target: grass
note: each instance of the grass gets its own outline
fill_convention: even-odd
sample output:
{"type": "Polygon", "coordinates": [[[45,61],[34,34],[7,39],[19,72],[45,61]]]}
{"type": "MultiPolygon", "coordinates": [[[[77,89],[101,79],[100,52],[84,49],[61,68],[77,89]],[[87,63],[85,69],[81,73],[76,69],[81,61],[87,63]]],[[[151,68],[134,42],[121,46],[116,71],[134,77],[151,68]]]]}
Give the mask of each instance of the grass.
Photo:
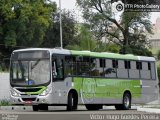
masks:
{"type": "Polygon", "coordinates": [[[7,72],[10,71],[6,68],[2,68],[0,65],[0,72],[7,72]]]}
{"type": "Polygon", "coordinates": [[[9,101],[7,100],[1,100],[0,102],[0,106],[10,106],[11,105],[9,101]]]}

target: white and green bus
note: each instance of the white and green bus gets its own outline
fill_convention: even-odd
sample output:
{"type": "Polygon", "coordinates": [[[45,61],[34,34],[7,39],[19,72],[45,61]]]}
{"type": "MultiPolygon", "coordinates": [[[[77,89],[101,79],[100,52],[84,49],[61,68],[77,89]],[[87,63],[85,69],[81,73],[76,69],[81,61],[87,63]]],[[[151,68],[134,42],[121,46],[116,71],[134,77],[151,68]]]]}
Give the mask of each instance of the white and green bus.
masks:
{"type": "Polygon", "coordinates": [[[143,104],[151,102],[157,100],[159,92],[157,73],[155,62],[155,58],[151,57],[138,56],[130,55],[124,55],[112,53],[104,52],[76,51],[72,50],[58,49],[31,48],[29,49],[25,49],[17,50],[13,51],[11,56],[10,69],[10,83],[11,103],[15,105],[29,105],[33,106],[33,111],[44,110],[48,110],[48,106],[67,106],[67,111],[76,110],[78,105],[85,105],[88,110],[97,110],[101,109],[105,105],[114,105],[116,109],[120,109],[127,110],[131,108],[131,104],[143,104]]]}

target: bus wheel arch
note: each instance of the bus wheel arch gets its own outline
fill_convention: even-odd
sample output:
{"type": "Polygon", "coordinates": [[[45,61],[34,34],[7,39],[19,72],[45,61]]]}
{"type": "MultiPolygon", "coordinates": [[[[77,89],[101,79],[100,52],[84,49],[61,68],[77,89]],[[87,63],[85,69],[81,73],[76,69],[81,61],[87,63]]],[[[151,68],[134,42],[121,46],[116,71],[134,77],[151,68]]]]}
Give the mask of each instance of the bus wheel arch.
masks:
{"type": "Polygon", "coordinates": [[[122,100],[122,104],[119,104],[115,105],[115,108],[118,110],[129,110],[131,108],[131,104],[132,96],[130,91],[129,90],[125,90],[127,91],[124,91],[122,100]]]}
{"type": "Polygon", "coordinates": [[[68,112],[69,111],[76,110],[78,105],[78,94],[76,90],[75,89],[71,89],[68,93],[67,107],[68,112]]]}

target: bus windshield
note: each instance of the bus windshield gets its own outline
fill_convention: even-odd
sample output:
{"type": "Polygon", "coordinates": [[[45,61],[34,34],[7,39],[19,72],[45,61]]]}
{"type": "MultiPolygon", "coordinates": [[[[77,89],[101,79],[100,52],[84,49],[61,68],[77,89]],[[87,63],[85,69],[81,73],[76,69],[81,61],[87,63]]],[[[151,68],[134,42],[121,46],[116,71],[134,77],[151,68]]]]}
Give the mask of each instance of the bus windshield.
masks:
{"type": "Polygon", "coordinates": [[[25,86],[30,85],[28,86],[33,85],[41,85],[49,82],[50,80],[50,74],[49,59],[35,59],[37,60],[33,59],[35,60],[15,60],[11,62],[11,84],[16,85],[25,86]]]}

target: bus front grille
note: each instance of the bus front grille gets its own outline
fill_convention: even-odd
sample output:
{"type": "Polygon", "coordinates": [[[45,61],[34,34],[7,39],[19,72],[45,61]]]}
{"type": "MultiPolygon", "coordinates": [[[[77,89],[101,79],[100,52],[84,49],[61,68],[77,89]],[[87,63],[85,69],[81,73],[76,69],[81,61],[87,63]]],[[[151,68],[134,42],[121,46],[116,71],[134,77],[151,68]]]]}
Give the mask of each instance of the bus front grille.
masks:
{"type": "Polygon", "coordinates": [[[35,101],[37,99],[35,98],[22,98],[23,101],[35,101]]]}
{"type": "Polygon", "coordinates": [[[41,90],[43,88],[24,88],[26,89],[22,88],[17,88],[18,91],[23,92],[37,92],[41,90]]]}

